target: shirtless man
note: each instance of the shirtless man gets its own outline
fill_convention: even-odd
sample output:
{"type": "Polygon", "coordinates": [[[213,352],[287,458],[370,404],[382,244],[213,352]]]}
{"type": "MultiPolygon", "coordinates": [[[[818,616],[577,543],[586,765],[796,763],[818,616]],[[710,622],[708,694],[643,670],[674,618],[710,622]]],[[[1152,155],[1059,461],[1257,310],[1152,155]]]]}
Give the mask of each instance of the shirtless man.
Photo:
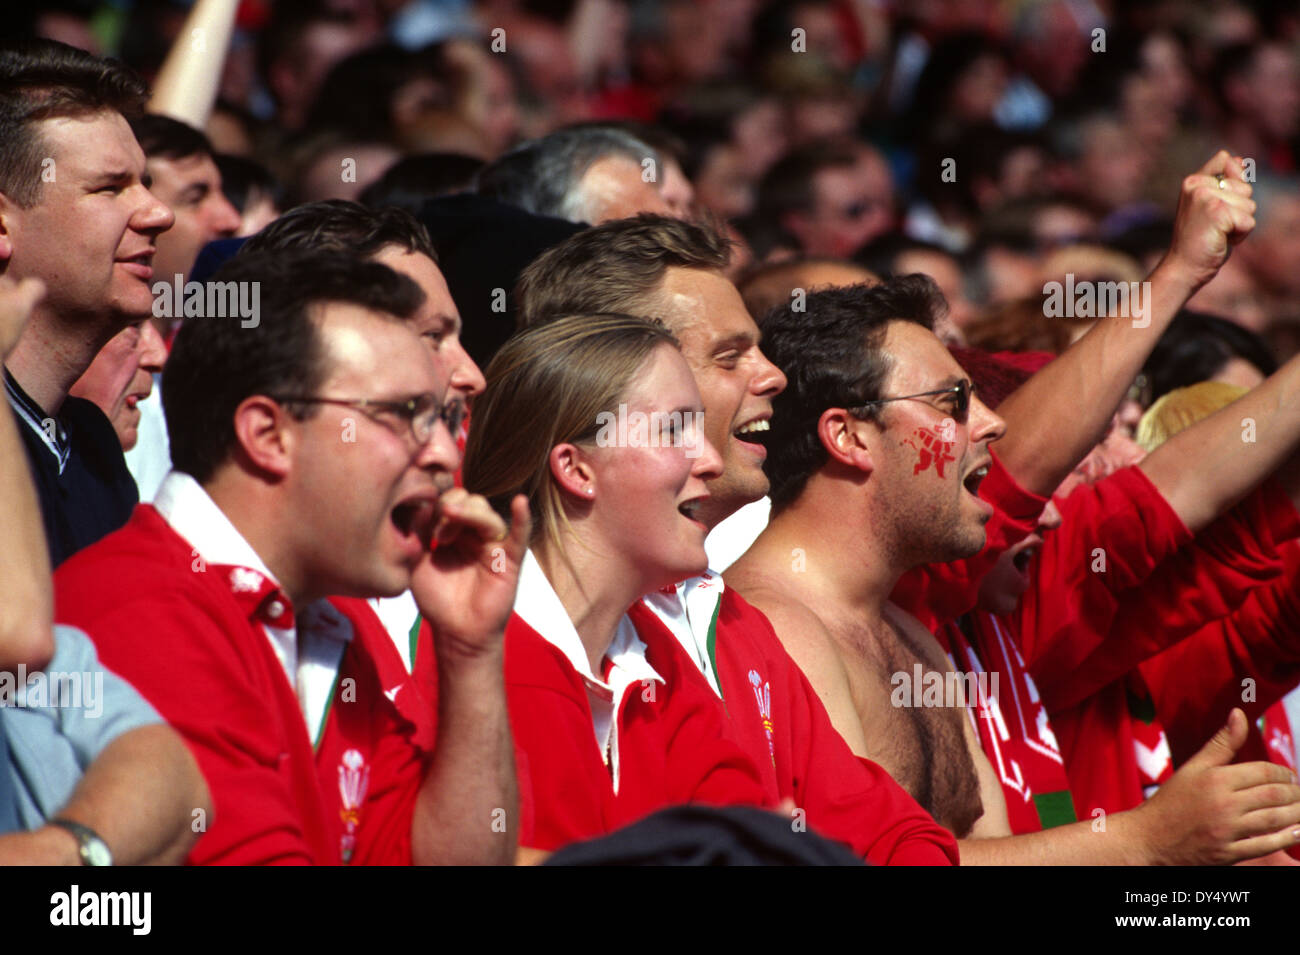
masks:
{"type": "Polygon", "coordinates": [[[993,460],[988,447],[1005,433],[1005,423],[970,393],[966,375],[930,329],[943,298],[930,280],[912,275],[877,286],[834,289],[808,296],[805,313],[776,313],[764,326],[767,354],[789,377],[788,389],[775,402],[767,470],[772,483],[773,520],[748,553],[726,575],[726,582],[762,610],[819,693],[834,723],[856,753],[879,762],[942,823],[967,840],[961,846],[963,862],[1188,862],[1259,855],[1291,842],[1300,790],[1254,765],[1226,766],[1245,733],[1244,719],[1237,715],[1144,806],[1111,817],[1105,834],[1094,833],[1088,822],[1005,839],[1006,813],[999,783],[963,710],[966,701],[943,650],[926,627],[888,600],[902,574],[914,567],[971,557],[982,548],[992,508],[975,495],[993,460]],[[918,665],[923,673],[937,673],[949,692],[936,706],[913,685],[912,706],[894,706],[899,677],[914,681],[918,665]],[[1223,820],[1229,852],[1211,848],[1205,822],[1211,815],[1223,820]]]}

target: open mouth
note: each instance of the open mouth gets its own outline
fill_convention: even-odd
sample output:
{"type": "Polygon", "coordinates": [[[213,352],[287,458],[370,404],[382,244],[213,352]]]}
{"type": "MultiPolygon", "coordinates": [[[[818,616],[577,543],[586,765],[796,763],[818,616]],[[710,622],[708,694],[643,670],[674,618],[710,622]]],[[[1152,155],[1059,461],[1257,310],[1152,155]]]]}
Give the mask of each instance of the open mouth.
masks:
{"type": "Polygon", "coordinates": [[[403,537],[416,536],[424,540],[431,538],[436,509],[436,498],[422,496],[404,501],[393,508],[390,513],[391,522],[403,537]]]}
{"type": "Polygon", "coordinates": [[[703,526],[703,522],[700,518],[699,513],[703,503],[709,499],[708,495],[701,496],[687,500],[678,505],[678,511],[684,516],[694,522],[703,526]]]}
{"type": "Polygon", "coordinates": [[[989,470],[989,466],[986,464],[970,472],[963,482],[963,486],[974,496],[978,496],[978,490],[989,470]]]}
{"type": "Polygon", "coordinates": [[[1029,547],[1016,554],[1013,558],[1013,564],[1018,572],[1026,575],[1037,548],[1029,547]]]}
{"type": "Polygon", "coordinates": [[[765,417],[753,420],[745,424],[733,431],[733,436],[742,441],[764,445],[770,433],[770,419],[765,417]]]}

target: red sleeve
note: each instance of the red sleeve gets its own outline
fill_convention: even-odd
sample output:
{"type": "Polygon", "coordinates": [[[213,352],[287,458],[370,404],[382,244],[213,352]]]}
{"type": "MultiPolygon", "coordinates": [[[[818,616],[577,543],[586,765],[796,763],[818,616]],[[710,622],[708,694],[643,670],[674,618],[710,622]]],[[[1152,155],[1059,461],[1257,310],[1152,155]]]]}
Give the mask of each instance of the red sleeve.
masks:
{"type": "Polygon", "coordinates": [[[312,766],[310,743],[295,704],[289,715],[297,717],[299,726],[289,726],[282,705],[290,690],[281,673],[284,694],[278,693],[261,658],[242,653],[227,621],[204,613],[195,603],[198,593],[121,603],[100,614],[79,614],[74,607],[61,606],[60,621],[78,625],[92,635],[104,664],[131,682],[184,738],[200,766],[210,790],[214,809],[207,831],[188,856],[192,864],[303,864],[339,860],[319,858],[304,827],[304,815],[320,803],[317,794],[302,791],[307,780],[294,774],[294,765],[312,766]],[[282,758],[294,748],[299,759],[282,758]]]}
{"type": "Polygon", "coordinates": [[[1283,571],[1276,541],[1292,537],[1300,521],[1292,502],[1274,481],[1264,484],[1194,538],[1192,542],[1164,560],[1145,583],[1122,594],[1109,635],[1074,671],[1069,680],[1051,690],[1050,704],[1054,709],[1072,706],[1129,672],[1136,665],[1241,607],[1253,589],[1274,581],[1283,571]]]}
{"type": "Polygon", "coordinates": [[[1062,526],[1047,534],[1032,571],[1030,587],[1023,595],[1014,618],[1023,656],[1046,700],[1099,645],[1110,631],[1122,593],[1145,582],[1161,562],[1191,540],[1192,534],[1140,468],[1129,466],[1094,484],[1081,486],[1059,504],[1062,526]]]}
{"type": "Polygon", "coordinates": [[[1285,572],[1270,585],[1256,589],[1234,614],[1204,627],[1185,640],[1144,662],[1140,670],[1150,689],[1176,761],[1188,758],[1224,724],[1232,707],[1242,707],[1252,721],[1300,682],[1300,545],[1291,542],[1284,549],[1285,572]]]}
{"type": "Polygon", "coordinates": [[[1001,464],[993,450],[988,474],[980,485],[979,496],[994,506],[994,513],[987,524],[985,545],[979,553],[969,558],[946,563],[925,565],[903,574],[891,595],[892,601],[915,616],[932,632],[950,620],[954,620],[975,607],[981,582],[1003,553],[1032,532],[1047,500],[1020,487],[1001,464]]]}

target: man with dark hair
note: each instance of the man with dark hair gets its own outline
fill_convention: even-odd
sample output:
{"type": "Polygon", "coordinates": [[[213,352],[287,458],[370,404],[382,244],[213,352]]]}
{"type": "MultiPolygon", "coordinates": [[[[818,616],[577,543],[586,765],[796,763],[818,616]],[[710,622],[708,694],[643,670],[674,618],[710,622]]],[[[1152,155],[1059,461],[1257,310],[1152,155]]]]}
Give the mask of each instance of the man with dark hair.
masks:
{"type": "MultiPolygon", "coordinates": [[[[1000,782],[965,714],[944,712],[989,695],[973,673],[957,674],[930,630],[970,609],[990,559],[1029,531],[1050,495],[1104,429],[1138,366],[1185,299],[1213,276],[1231,244],[1250,232],[1253,208],[1239,163],[1223,152],[1185,181],[1173,245],[1150,279],[1151,297],[1144,314],[1112,316],[1027,382],[1004,406],[1017,424],[992,456],[985,448],[1005,427],[973,394],[966,374],[927,327],[942,300],[930,280],[911,275],[871,289],[832,289],[809,297],[803,312],[788,307],[770,315],[764,325],[773,358],[791,383],[776,404],[767,465],[773,486],[773,521],[727,577],[767,613],[857,754],[878,759],[943,823],[963,837],[963,857],[974,862],[1235,860],[1289,844],[1295,789],[1252,790],[1281,778],[1251,776],[1254,766],[1227,767],[1240,726],[1224,728],[1142,811],[1109,830],[1120,838],[1098,839],[1087,822],[1009,839],[1000,782]],[[1223,817],[1222,828],[1203,824],[1210,815],[1223,817]]],[[[1094,580],[1132,579],[1133,566],[1180,546],[1282,461],[1300,432],[1275,418],[1266,450],[1230,467],[1228,418],[1205,434],[1219,450],[1213,461],[1194,469],[1187,462],[1188,443],[1134,469],[1116,498],[1092,519],[1086,540],[1100,536],[1117,556],[1115,573],[1094,580]],[[1107,522],[1122,507],[1128,519],[1107,522]]],[[[1088,578],[1086,554],[1078,539],[1043,581],[1088,578]]],[[[1256,414],[1284,399],[1291,382],[1274,380],[1242,412],[1256,414]]],[[[1073,607],[1074,595],[1063,591],[1052,600],[1073,607]]]]}
{"type": "Polygon", "coordinates": [[[482,372],[466,352],[460,341],[461,319],[438,264],[438,256],[424,226],[405,210],[392,207],[371,210],[357,203],[341,200],[323,200],[295,207],[250,239],[240,248],[240,255],[258,255],[271,251],[291,249],[316,249],[356,255],[387,266],[415,281],[425,295],[424,303],[413,320],[422,339],[435,353],[449,375],[449,387],[463,404],[486,387],[482,372]]]}
{"type": "Polygon", "coordinates": [[[848,258],[861,246],[892,228],[896,215],[893,179],[886,159],[873,148],[858,142],[817,142],[798,148],[776,163],[763,177],[758,190],[758,215],[774,223],[795,239],[805,255],[848,258]]]}
{"type": "Polygon", "coordinates": [[[169,117],[149,114],[131,121],[131,127],[146,157],[146,167],[153,193],[173,211],[175,221],[171,229],[158,240],[154,262],[155,272],[163,282],[179,281],[183,285],[188,278],[198,253],[207,242],[235,235],[240,225],[240,215],[222,191],[222,181],[210,143],[202,132],[169,117]]]}
{"type": "Polygon", "coordinates": [[[126,527],[80,555],[57,574],[57,618],[93,632],[106,664],[132,681],[191,744],[213,792],[216,818],[189,858],[193,862],[504,862],[513,859],[515,784],[502,678],[502,640],[528,531],[527,508],[516,508],[511,533],[483,500],[450,486],[459,458],[451,434],[459,425],[459,404],[448,399],[447,375],[409,324],[424,299],[416,283],[380,264],[333,252],[283,251],[235,257],[215,279],[258,291],[258,322],[209,315],[183,323],[164,374],[163,394],[176,469],[126,527]],[[409,590],[434,628],[439,680],[436,719],[424,691],[392,658],[388,638],[355,599],[409,590]]]}
{"type": "MultiPolygon", "coordinates": [[[[423,225],[402,209],[390,207],[374,210],[346,200],[323,200],[296,207],[249,239],[240,250],[239,257],[255,256],[287,250],[319,250],[359,256],[387,266],[416,282],[424,293],[424,301],[410,322],[448,375],[450,398],[461,410],[462,427],[454,436],[463,451],[468,418],[464,413],[470,399],[485,390],[484,376],[460,343],[461,318],[437,263],[437,254],[423,225]]],[[[406,668],[413,671],[420,662],[422,679],[437,680],[427,669],[432,665],[432,649],[424,638],[411,636],[420,614],[410,591],[391,598],[373,598],[370,605],[389,633],[406,668]]]]}
{"type": "Polygon", "coordinates": [[[152,193],[173,211],[173,226],[157,238],[153,263],[155,303],[149,328],[125,328],[101,350],[83,376],[74,385],[70,393],[94,401],[118,428],[118,417],[136,418],[131,444],[124,444],[127,464],[143,500],[150,499],[170,466],[161,402],[153,393],[166,355],[164,343],[169,340],[179,315],[159,314],[157,293],[170,287],[183,288],[199,250],[209,241],[233,235],[239,224],[239,216],[221,191],[221,182],[206,135],[166,116],[148,114],[130,119],[131,128],[146,156],[146,173],[152,193]],[[153,375],[142,374],[129,408],[122,407],[128,396],[118,394],[118,386],[127,387],[134,376],[128,368],[131,356],[144,355],[153,375]]]}
{"type": "Polygon", "coordinates": [[[24,425],[21,429],[38,490],[53,565],[124,523],[138,496],[110,423],[92,403],[67,395],[102,347],[124,328],[150,317],[152,262],[157,237],[171,226],[174,215],[148,190],[144,156],[126,121],[141,110],[145,88],[136,77],[113,63],[46,40],[0,50],[0,267],[7,276],[43,278],[48,291],[4,365],[7,398],[24,425]]]}
{"type": "MultiPolygon", "coordinates": [[[[658,216],[642,216],[598,225],[550,249],[525,271],[519,286],[520,320],[529,326],[559,315],[619,311],[661,319],[677,336],[703,396],[706,435],[722,456],[725,472],[707,484],[710,495],[696,513],[708,528],[767,492],[762,441],[771,415],[771,402],[786,383],[758,348],[758,330],[725,273],[729,250],[723,238],[700,226],[658,216]]],[[[758,768],[770,801],[793,799],[813,829],[846,842],[870,862],[936,862],[935,846],[952,859],[951,847],[934,838],[931,823],[879,766],[857,760],[834,729],[814,690],[781,646],[766,619],[710,571],[644,601],[668,627],[725,705],[730,725],[758,768]],[[897,838],[904,833],[922,836],[929,845],[904,847],[897,838]]]]}
{"type": "Polygon", "coordinates": [[[568,127],[517,146],[478,172],[477,193],[522,208],[534,214],[594,224],[643,212],[668,214],[674,210],[663,197],[660,172],[662,159],[654,148],[623,129],[594,125],[568,127]]]}

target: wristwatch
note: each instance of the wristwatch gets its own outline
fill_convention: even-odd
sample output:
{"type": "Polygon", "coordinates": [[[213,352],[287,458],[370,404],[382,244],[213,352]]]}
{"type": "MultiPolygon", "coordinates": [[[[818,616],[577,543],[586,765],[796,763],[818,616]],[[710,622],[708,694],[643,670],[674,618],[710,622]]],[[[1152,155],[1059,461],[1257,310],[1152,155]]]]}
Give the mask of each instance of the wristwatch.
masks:
{"type": "Polygon", "coordinates": [[[113,866],[111,851],[105,842],[89,827],[67,819],[53,818],[48,820],[48,824],[62,828],[72,834],[78,841],[80,859],[83,866],[113,866]]]}

